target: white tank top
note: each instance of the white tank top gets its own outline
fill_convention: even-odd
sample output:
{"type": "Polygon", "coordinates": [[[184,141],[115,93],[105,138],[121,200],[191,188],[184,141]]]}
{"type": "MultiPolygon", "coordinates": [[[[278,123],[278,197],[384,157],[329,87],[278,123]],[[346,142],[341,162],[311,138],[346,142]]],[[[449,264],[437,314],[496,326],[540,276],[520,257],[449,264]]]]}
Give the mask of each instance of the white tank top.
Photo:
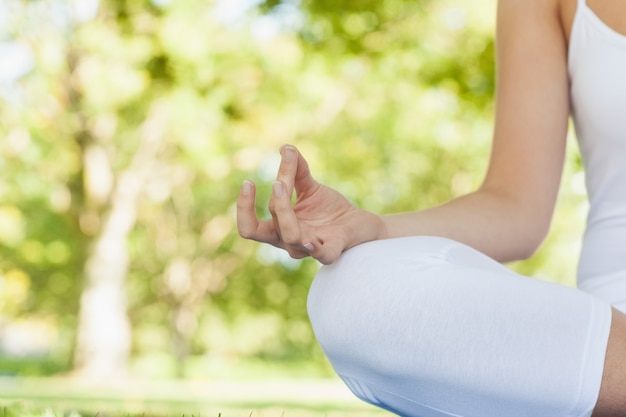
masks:
{"type": "Polygon", "coordinates": [[[579,285],[592,278],[612,276],[626,279],[626,36],[617,32],[604,23],[587,5],[585,0],[578,0],[578,5],[571,33],[568,60],[571,92],[572,114],[584,164],[590,207],[578,273],[579,285]]]}

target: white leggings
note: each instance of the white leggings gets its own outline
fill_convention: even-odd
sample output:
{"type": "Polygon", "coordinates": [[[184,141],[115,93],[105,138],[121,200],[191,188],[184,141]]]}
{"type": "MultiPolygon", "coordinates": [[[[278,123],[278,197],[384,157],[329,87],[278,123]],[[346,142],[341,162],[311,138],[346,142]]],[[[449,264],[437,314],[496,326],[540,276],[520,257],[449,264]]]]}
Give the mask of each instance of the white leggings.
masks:
{"type": "Polygon", "coordinates": [[[355,394],[363,400],[403,416],[435,417],[448,416],[479,417],[571,417],[590,416],[598,398],[611,320],[611,306],[582,291],[518,275],[477,251],[451,240],[434,237],[409,237],[367,243],[349,250],[334,264],[322,267],[311,286],[308,302],[309,315],[317,338],[336,371],[355,394]]]}

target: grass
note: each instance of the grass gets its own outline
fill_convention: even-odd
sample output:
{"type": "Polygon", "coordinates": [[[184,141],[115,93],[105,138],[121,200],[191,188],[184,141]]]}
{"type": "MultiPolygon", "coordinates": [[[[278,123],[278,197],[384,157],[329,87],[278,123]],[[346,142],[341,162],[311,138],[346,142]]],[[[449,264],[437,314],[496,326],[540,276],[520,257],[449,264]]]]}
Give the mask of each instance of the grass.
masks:
{"type": "Polygon", "coordinates": [[[382,417],[391,415],[357,400],[338,380],[229,381],[110,381],[106,383],[96,383],[60,378],[0,378],[0,417],[307,417],[382,417]]]}
{"type": "Polygon", "coordinates": [[[304,408],[292,408],[282,409],[278,407],[274,408],[266,408],[251,410],[227,410],[223,412],[211,413],[192,412],[188,413],[182,412],[160,413],[150,412],[132,413],[121,411],[111,411],[113,412],[75,409],[59,406],[51,406],[47,407],[33,403],[21,402],[8,402],[0,407],[0,417],[236,417],[306,417],[321,416],[325,417],[336,416],[359,417],[381,417],[390,415],[380,411],[335,410],[331,411],[315,410],[304,408]]]}

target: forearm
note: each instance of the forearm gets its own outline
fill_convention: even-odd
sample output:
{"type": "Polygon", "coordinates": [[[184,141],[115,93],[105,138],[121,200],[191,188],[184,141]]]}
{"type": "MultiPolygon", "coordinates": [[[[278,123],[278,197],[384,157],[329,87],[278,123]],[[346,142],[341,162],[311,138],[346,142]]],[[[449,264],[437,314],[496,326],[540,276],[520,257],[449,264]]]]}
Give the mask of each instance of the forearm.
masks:
{"type": "Polygon", "coordinates": [[[514,202],[496,194],[482,190],[461,197],[436,207],[421,211],[381,216],[381,230],[379,234],[380,239],[418,235],[427,235],[451,238],[470,246],[501,262],[512,261],[529,257],[543,240],[549,224],[549,218],[541,214],[534,216],[525,208],[514,202]]]}

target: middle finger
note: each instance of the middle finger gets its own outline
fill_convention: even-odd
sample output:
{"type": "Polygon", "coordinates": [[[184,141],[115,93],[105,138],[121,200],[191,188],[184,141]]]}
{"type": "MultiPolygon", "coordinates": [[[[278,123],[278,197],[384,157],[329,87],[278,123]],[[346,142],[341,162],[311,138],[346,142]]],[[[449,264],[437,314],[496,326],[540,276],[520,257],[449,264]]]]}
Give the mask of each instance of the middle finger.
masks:
{"type": "Polygon", "coordinates": [[[284,244],[294,246],[302,246],[301,237],[301,232],[297,217],[291,204],[291,196],[287,193],[285,184],[280,181],[276,181],[273,185],[272,198],[271,197],[270,209],[277,233],[284,244]]]}

